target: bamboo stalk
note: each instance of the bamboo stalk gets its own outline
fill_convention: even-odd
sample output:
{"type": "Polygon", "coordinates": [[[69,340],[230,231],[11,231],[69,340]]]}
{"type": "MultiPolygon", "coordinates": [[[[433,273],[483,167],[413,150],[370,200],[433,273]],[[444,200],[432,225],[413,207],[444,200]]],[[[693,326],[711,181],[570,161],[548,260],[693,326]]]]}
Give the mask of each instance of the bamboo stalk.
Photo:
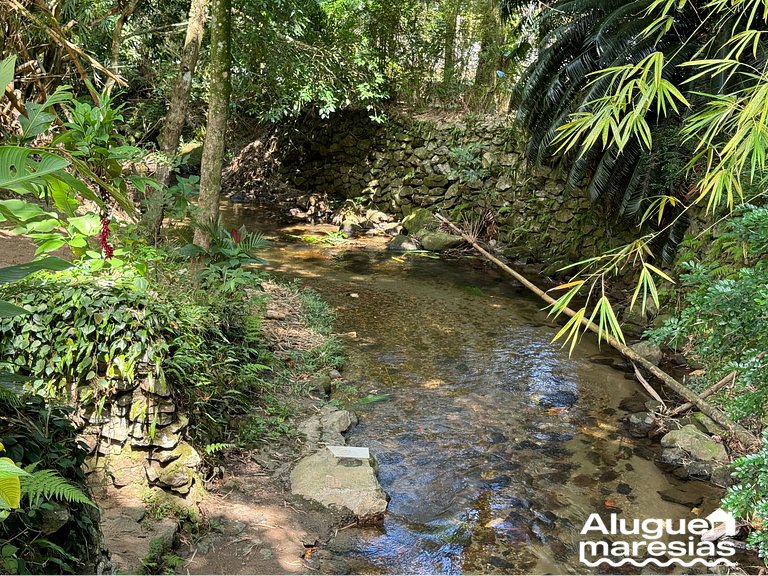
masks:
{"type": "MultiPolygon", "coordinates": [[[[739,440],[747,449],[756,448],[759,444],[759,440],[753,434],[737,423],[733,422],[721,411],[704,400],[702,396],[689,389],[630,348],[609,335],[603,334],[603,338],[627,359],[638,364],[672,390],[687,401],[698,407],[702,412],[728,431],[731,435],[739,440]]],[[[488,252],[445,217],[439,214],[434,214],[438,219],[449,227],[466,241],[485,258],[495,264],[549,304],[553,304],[556,300],[506,264],[488,252]]],[[[593,332],[600,334],[599,327],[586,318],[582,318],[580,323],[593,332]]],[[[566,306],[562,312],[571,317],[575,316],[576,312],[566,306]]]]}

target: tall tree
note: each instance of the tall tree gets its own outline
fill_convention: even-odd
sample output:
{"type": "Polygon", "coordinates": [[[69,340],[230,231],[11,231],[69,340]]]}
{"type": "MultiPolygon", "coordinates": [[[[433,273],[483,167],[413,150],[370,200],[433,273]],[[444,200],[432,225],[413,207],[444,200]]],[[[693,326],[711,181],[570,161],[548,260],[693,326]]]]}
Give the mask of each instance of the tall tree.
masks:
{"type": "MultiPolygon", "coordinates": [[[[126,23],[137,7],[139,0],[130,0],[123,5],[117,4],[120,10],[120,14],[116,21],[112,36],[110,65],[112,70],[115,74],[119,74],[120,56],[120,51],[122,40],[122,34],[126,23]]],[[[105,87],[106,93],[110,94],[116,82],[115,77],[109,77],[106,82],[105,87]]]]}
{"type": "MultiPolygon", "coordinates": [[[[200,183],[198,224],[215,224],[218,217],[225,139],[231,90],[231,0],[212,0],[210,83],[206,133],[201,163],[201,179],[200,183]]],[[[199,226],[195,228],[194,239],[195,244],[208,248],[211,240],[206,230],[199,226]]]]}
{"type": "Polygon", "coordinates": [[[450,2],[446,2],[445,13],[445,31],[443,51],[443,83],[446,88],[450,87],[455,77],[456,59],[455,57],[457,28],[457,21],[459,14],[458,0],[455,0],[450,2]]]}
{"type": "Polygon", "coordinates": [[[151,232],[156,243],[161,230],[164,213],[164,195],[170,179],[171,165],[177,151],[185,121],[192,85],[204,32],[208,0],[191,0],[185,40],[180,59],[179,72],[171,97],[167,113],[158,139],[160,148],[165,160],[158,168],[156,177],[161,185],[161,190],[154,190],[149,199],[148,218],[151,232]]]}

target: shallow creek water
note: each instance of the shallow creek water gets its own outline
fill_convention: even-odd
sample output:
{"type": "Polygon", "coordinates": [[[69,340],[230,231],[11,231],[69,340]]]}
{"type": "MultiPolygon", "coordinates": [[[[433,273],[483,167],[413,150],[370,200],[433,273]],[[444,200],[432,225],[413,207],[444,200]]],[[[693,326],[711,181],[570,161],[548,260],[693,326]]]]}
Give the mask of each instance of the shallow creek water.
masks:
{"type": "MultiPolygon", "coordinates": [[[[638,386],[622,370],[604,364],[621,358],[587,336],[571,355],[550,341],[557,328],[541,310],[542,304],[506,277],[483,265],[395,254],[378,247],[358,246],[343,250],[285,241],[285,232],[318,234],[317,227],[274,231],[276,245],[264,254],[270,270],[286,278],[297,278],[323,296],[338,314],[336,329],[343,337],[347,362],[342,375],[359,389],[359,396],[386,395],[380,402],[352,404],[361,421],[348,435],[348,445],[369,447],[378,460],[380,482],[392,499],[381,527],[343,529],[331,546],[355,573],[581,573],[593,571],[578,562],[579,532],[591,512],[617,513],[626,518],[692,518],[690,508],[663,501],[658,493],[680,482],[656,468],[651,443],[630,438],[622,428],[619,402],[637,392],[638,386]]],[[[689,482],[685,489],[702,490],[704,515],[716,507],[717,491],[689,482]]],[[[247,211],[226,216],[259,229],[247,211]]]]}

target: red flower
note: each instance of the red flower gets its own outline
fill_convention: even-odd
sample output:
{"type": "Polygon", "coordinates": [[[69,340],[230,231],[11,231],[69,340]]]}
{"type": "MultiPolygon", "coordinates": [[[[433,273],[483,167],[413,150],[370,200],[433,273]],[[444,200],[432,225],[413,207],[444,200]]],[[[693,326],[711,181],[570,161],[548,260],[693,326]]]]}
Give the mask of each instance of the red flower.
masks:
{"type": "Polygon", "coordinates": [[[103,251],[105,259],[109,259],[113,257],[114,250],[108,241],[110,233],[109,224],[109,219],[106,217],[102,217],[101,222],[101,231],[99,235],[99,241],[103,251]]]}
{"type": "Polygon", "coordinates": [[[231,228],[231,236],[233,240],[237,245],[241,242],[241,238],[239,233],[237,229],[233,228],[232,230],[231,228]]]}

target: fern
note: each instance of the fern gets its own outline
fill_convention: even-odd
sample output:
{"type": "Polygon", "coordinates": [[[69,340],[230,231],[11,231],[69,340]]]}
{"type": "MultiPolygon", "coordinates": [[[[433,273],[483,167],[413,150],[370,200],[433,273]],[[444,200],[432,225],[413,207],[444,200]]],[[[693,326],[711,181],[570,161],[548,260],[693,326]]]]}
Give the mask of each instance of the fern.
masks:
{"type": "Polygon", "coordinates": [[[23,496],[25,496],[33,506],[37,505],[41,499],[52,500],[63,500],[72,503],[77,503],[95,506],[82,490],[69,482],[54,470],[41,470],[21,478],[21,489],[23,496]]]}
{"type": "Polygon", "coordinates": [[[215,443],[206,445],[204,449],[207,454],[211,455],[217,452],[224,450],[230,449],[235,447],[235,445],[231,443],[215,443]]]}

